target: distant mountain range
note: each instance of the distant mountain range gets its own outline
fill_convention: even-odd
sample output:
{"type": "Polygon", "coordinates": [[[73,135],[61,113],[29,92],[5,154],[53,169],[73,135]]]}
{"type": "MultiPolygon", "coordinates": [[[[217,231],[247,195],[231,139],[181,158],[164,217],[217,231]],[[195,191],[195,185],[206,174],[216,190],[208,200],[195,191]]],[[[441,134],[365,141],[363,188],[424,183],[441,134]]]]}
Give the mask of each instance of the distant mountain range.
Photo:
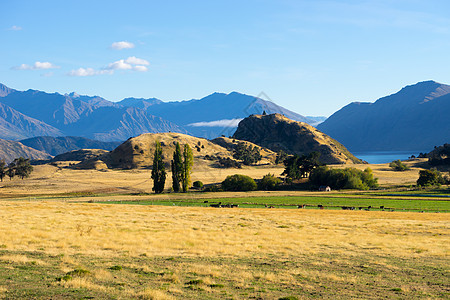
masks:
{"type": "Polygon", "coordinates": [[[122,143],[118,142],[103,142],[80,137],[59,137],[43,136],[39,136],[19,141],[24,145],[49,154],[53,156],[69,152],[74,150],[85,149],[101,149],[110,151],[114,149],[122,143]]]}
{"type": "Polygon", "coordinates": [[[97,96],[83,96],[73,93],[63,95],[58,93],[48,93],[35,90],[17,91],[0,84],[0,138],[18,140],[38,136],[77,136],[104,141],[123,141],[131,137],[145,133],[168,132],[188,133],[201,137],[212,138],[222,135],[232,135],[237,127],[238,122],[250,114],[266,112],[271,113],[281,113],[294,120],[315,124],[318,121],[307,118],[268,101],[255,97],[234,92],[229,94],[215,93],[201,99],[175,102],[164,102],[155,98],[144,99],[128,98],[116,103],[107,100],[97,96]]]}
{"type": "Polygon", "coordinates": [[[1,85],[0,89],[5,96],[0,97],[0,124],[5,129],[0,134],[0,138],[21,139],[37,136],[80,136],[105,141],[122,141],[145,132],[159,132],[163,131],[186,132],[183,128],[173,123],[148,113],[142,109],[131,107],[124,107],[99,97],[80,96],[74,93],[63,95],[56,93],[51,94],[39,91],[31,90],[22,92],[13,90],[1,85]]]}
{"type": "Polygon", "coordinates": [[[379,99],[373,103],[353,102],[335,113],[321,124],[317,128],[345,145],[352,152],[364,151],[420,150],[428,151],[437,145],[441,145],[450,141],[450,86],[431,81],[426,81],[405,87],[395,94],[379,99]]]}
{"type": "Polygon", "coordinates": [[[265,110],[267,114],[278,113],[282,114],[291,119],[312,124],[316,124],[317,120],[303,116],[280,106],[270,101],[264,100],[260,98],[235,92],[229,94],[219,93],[214,93],[202,99],[176,102],[163,102],[155,98],[145,99],[127,98],[118,103],[119,105],[135,107],[145,109],[148,113],[159,116],[184,128],[192,135],[211,139],[221,135],[231,136],[235,131],[240,120],[252,114],[261,114],[265,110]]]}

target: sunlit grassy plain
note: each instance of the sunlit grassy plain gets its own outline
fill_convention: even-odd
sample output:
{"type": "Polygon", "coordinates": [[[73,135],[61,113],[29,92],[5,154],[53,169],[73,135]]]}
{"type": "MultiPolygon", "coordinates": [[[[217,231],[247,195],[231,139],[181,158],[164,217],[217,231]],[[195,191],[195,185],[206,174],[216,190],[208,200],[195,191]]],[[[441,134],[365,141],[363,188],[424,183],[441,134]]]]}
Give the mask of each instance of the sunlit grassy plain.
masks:
{"type": "MultiPolygon", "coordinates": [[[[96,201],[141,200],[180,205],[182,201],[198,203],[224,201],[273,201],[278,198],[281,203],[309,198],[319,201],[367,201],[379,199],[376,194],[392,194],[396,191],[378,191],[366,193],[340,192],[325,195],[317,192],[271,192],[165,195],[150,195],[149,170],[125,171],[78,171],[40,165],[29,179],[5,181],[0,185],[0,280],[0,298],[45,298],[166,299],[244,299],[251,298],[274,299],[290,296],[301,298],[449,298],[449,276],[449,218],[447,213],[432,213],[376,211],[356,211],[305,209],[225,208],[106,204],[96,201]]],[[[219,182],[227,175],[240,172],[258,179],[269,172],[279,174],[281,169],[262,167],[242,170],[209,170],[194,173],[194,180],[201,180],[206,183],[219,182]]],[[[418,169],[401,174],[390,171],[382,164],[372,167],[384,186],[388,186],[390,177],[394,186],[412,184],[417,178],[418,169]]],[[[383,195],[382,200],[397,201],[410,198],[383,195]]],[[[447,208],[446,197],[436,204],[447,208]]]]}

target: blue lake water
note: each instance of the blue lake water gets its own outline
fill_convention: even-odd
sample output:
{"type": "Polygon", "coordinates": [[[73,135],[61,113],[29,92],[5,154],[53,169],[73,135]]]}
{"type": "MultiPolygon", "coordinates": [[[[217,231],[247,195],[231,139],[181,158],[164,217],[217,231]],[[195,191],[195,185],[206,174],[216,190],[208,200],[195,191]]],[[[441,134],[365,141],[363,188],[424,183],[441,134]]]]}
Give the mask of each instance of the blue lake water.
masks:
{"type": "Polygon", "coordinates": [[[420,152],[426,153],[430,151],[377,151],[375,152],[354,152],[353,154],[358,158],[366,161],[371,164],[375,164],[388,163],[398,159],[403,160],[407,160],[411,155],[415,155],[417,157],[420,152]]]}

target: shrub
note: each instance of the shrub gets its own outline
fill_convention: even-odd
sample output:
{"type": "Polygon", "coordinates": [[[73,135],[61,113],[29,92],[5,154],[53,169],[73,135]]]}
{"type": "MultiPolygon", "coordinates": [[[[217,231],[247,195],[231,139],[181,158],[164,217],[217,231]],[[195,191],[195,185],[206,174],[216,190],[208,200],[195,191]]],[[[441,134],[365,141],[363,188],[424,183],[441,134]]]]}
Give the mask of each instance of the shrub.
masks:
{"type": "Polygon", "coordinates": [[[199,189],[203,188],[203,186],[204,186],[202,181],[197,181],[193,182],[193,187],[199,189]]]}
{"type": "Polygon", "coordinates": [[[206,186],[204,190],[206,192],[219,192],[223,191],[220,185],[208,185],[210,186],[206,186]]]}
{"type": "Polygon", "coordinates": [[[378,186],[377,179],[373,177],[372,169],[368,168],[363,171],[359,170],[355,168],[335,169],[331,169],[326,166],[322,166],[313,170],[310,175],[310,184],[317,186],[329,186],[333,189],[355,189],[366,190],[370,188],[374,188],[378,186]]]}
{"type": "Polygon", "coordinates": [[[401,160],[395,160],[390,163],[389,166],[391,168],[395,171],[402,171],[409,170],[410,168],[404,164],[401,160]]]}
{"type": "Polygon", "coordinates": [[[243,142],[239,142],[234,150],[233,156],[235,159],[242,160],[244,164],[244,165],[248,165],[255,164],[262,159],[262,157],[260,153],[260,149],[256,146],[254,147],[250,145],[248,146],[243,142]]]}
{"type": "Polygon", "coordinates": [[[282,182],[280,179],[269,173],[269,174],[266,175],[259,181],[257,185],[259,190],[273,190],[282,182]]]}
{"type": "Polygon", "coordinates": [[[89,275],[90,273],[90,271],[83,269],[76,269],[72,271],[66,273],[65,276],[80,277],[85,277],[89,275]]]}
{"type": "Polygon", "coordinates": [[[218,162],[221,167],[226,168],[242,168],[242,163],[237,161],[230,158],[222,158],[220,156],[218,162]]]}
{"type": "Polygon", "coordinates": [[[250,177],[245,175],[235,174],[236,175],[231,175],[226,178],[222,183],[222,186],[223,190],[228,191],[251,191],[256,190],[257,186],[257,185],[254,180],[250,177]]]}
{"type": "Polygon", "coordinates": [[[417,185],[420,186],[431,186],[445,184],[445,181],[440,172],[434,169],[430,169],[432,170],[420,170],[419,173],[419,178],[417,181],[417,185]]]}

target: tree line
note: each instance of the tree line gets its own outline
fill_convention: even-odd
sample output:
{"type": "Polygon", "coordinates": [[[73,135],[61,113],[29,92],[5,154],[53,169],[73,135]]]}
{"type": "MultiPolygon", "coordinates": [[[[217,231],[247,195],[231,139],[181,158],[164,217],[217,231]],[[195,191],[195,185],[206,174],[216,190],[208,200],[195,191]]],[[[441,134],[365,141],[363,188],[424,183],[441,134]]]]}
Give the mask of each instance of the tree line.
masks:
{"type": "MultiPolygon", "coordinates": [[[[185,144],[182,152],[180,143],[177,141],[171,162],[172,178],[172,188],[174,192],[186,192],[188,191],[191,180],[190,176],[194,162],[192,150],[188,144],[185,144]]],[[[162,193],[164,190],[167,173],[165,169],[165,164],[163,160],[164,158],[160,141],[156,141],[155,146],[155,150],[153,158],[153,164],[151,177],[153,181],[153,191],[156,193],[162,193]]]]}
{"type": "Polygon", "coordinates": [[[13,177],[17,176],[21,178],[22,180],[27,177],[29,177],[31,173],[33,170],[33,168],[30,163],[30,159],[22,158],[24,157],[21,157],[14,159],[11,163],[7,164],[4,160],[0,160],[0,181],[4,181],[3,180],[7,175],[11,181],[13,177]]]}

